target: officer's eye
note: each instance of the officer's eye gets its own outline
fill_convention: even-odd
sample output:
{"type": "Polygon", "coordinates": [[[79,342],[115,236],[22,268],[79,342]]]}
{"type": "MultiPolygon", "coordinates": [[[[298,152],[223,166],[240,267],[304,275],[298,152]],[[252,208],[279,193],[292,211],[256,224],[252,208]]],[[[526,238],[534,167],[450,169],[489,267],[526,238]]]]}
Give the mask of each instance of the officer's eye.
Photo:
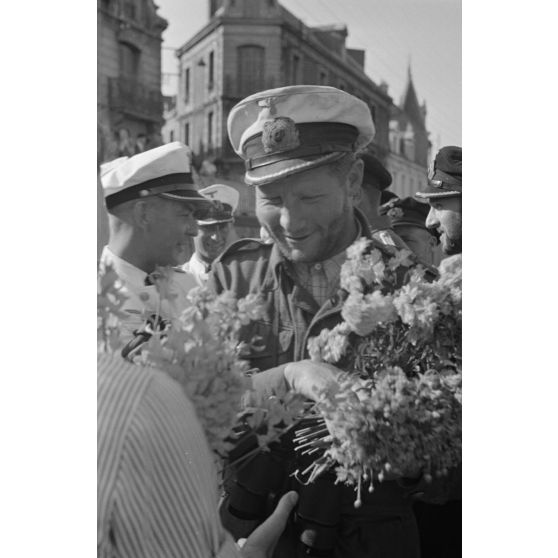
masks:
{"type": "Polygon", "coordinates": [[[269,198],[262,198],[265,204],[272,205],[279,205],[283,202],[282,201],[280,197],[273,197],[269,198]]]}

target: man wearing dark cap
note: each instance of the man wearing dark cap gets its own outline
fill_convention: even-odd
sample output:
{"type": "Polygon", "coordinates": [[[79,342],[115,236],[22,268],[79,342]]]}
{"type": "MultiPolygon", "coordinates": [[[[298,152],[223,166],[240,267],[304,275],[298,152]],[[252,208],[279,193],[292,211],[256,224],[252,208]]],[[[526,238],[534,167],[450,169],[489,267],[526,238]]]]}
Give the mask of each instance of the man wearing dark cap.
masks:
{"type": "Polygon", "coordinates": [[[197,223],[198,227],[198,233],[194,240],[195,251],[189,261],[181,268],[194,275],[199,285],[203,286],[207,281],[209,272],[213,262],[235,238],[231,239],[232,236],[236,236],[233,226],[234,218],[234,213],[238,205],[239,193],[235,188],[222,184],[214,184],[199,191],[201,194],[214,202],[213,206],[200,213],[197,223]]]}
{"type": "Polygon", "coordinates": [[[429,210],[429,205],[423,202],[420,202],[411,197],[400,199],[395,194],[391,200],[379,207],[379,214],[390,219],[393,228],[395,232],[415,254],[421,262],[431,265],[437,266],[440,259],[437,248],[438,241],[435,235],[426,227],[425,223],[429,210]]]}
{"type": "Polygon", "coordinates": [[[200,195],[192,180],[188,147],[178,141],[130,157],[122,157],[101,166],[101,181],[104,192],[105,203],[109,216],[109,243],[103,250],[100,263],[101,270],[108,265],[113,267],[128,298],[123,309],[129,317],[122,322],[126,330],[132,334],[143,326],[146,320],[155,316],[162,319],[169,319],[180,314],[186,304],[186,297],[190,289],[197,285],[194,276],[174,267],[169,288],[176,296],[172,305],[168,300],[160,301],[157,289],[149,276],[159,266],[176,266],[184,263],[188,256],[187,247],[198,231],[194,212],[213,203],[200,195]]]}
{"type": "Polygon", "coordinates": [[[364,214],[368,220],[373,238],[384,244],[402,249],[410,249],[393,229],[392,224],[389,217],[379,212],[382,194],[385,192],[392,182],[392,176],[376,156],[366,153],[361,155],[364,164],[364,168],[362,186],[362,195],[358,207],[364,214]]]}
{"type": "MultiPolygon", "coordinates": [[[[364,102],[341,90],[322,86],[292,86],[258,93],[243,100],[231,110],[228,120],[229,138],[234,149],[246,162],[245,182],[255,188],[256,216],[273,242],[269,244],[252,239],[244,239],[232,244],[214,263],[209,282],[217,292],[232,291],[238,298],[250,293],[260,293],[266,304],[266,316],[243,329],[242,340],[249,343],[257,336],[259,345],[248,356],[256,388],[265,391],[283,387],[292,367],[309,368],[307,339],[341,322],[342,296],[339,286],[340,269],[346,258],[346,249],[360,237],[370,239],[374,247],[386,255],[394,250],[373,239],[368,221],[355,205],[360,196],[364,163],[357,155],[372,139],[375,130],[369,108],[364,102]]],[[[226,526],[236,536],[245,536],[241,522],[249,519],[257,524],[265,518],[267,497],[276,497],[293,485],[300,496],[296,522],[290,522],[274,556],[278,558],[291,558],[301,555],[334,556],[338,558],[368,558],[372,556],[388,556],[392,558],[417,558],[419,553],[417,531],[411,505],[413,483],[395,479],[376,484],[372,493],[366,492],[361,509],[354,509],[354,490],[326,477],[306,487],[292,477],[298,458],[289,450],[276,459],[272,458],[263,465],[257,459],[244,465],[223,507],[222,515],[226,526]]],[[[328,373],[315,363],[318,376],[328,373]]]]}
{"type": "Polygon", "coordinates": [[[438,231],[441,236],[440,240],[443,250],[446,255],[460,254],[462,250],[462,211],[461,200],[462,178],[462,147],[446,146],[438,152],[429,173],[429,180],[426,189],[416,193],[417,197],[427,200],[431,206],[426,222],[427,227],[438,231]]]}
{"type": "MultiPolygon", "coordinates": [[[[451,257],[442,261],[442,265],[447,264],[451,259],[461,259],[462,243],[462,208],[461,203],[462,181],[462,147],[446,146],[438,152],[430,170],[426,189],[416,193],[417,198],[426,199],[431,206],[425,223],[428,228],[437,230],[441,237],[440,241],[444,254],[451,257]]],[[[418,501],[414,507],[419,528],[421,543],[421,555],[425,558],[460,558],[462,552],[461,467],[451,471],[447,480],[443,482],[442,499],[436,503],[418,501]]]]}

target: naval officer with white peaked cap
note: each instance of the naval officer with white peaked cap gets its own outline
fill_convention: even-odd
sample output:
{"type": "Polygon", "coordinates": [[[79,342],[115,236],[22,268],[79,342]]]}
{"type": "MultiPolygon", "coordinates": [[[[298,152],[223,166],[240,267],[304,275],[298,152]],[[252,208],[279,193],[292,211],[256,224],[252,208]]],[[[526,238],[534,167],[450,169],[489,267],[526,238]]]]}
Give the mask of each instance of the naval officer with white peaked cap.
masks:
{"type": "Polygon", "coordinates": [[[198,227],[198,233],[194,241],[195,250],[190,260],[183,265],[182,269],[193,274],[201,287],[206,284],[213,261],[224,251],[227,245],[238,238],[233,226],[235,212],[239,202],[239,192],[234,188],[224,184],[214,184],[200,190],[201,194],[213,201],[214,205],[199,214],[197,221],[198,227]]]}
{"type": "Polygon", "coordinates": [[[177,267],[173,267],[170,271],[172,293],[176,295],[172,303],[164,299],[160,304],[153,273],[160,266],[178,266],[186,261],[191,240],[197,233],[196,212],[211,205],[211,201],[203,197],[198,191],[192,179],[189,148],[180,142],[173,142],[130,157],[123,157],[101,166],[101,179],[109,220],[110,234],[108,244],[102,252],[100,266],[102,272],[109,263],[114,268],[129,299],[124,307],[129,317],[123,324],[130,334],[142,327],[146,320],[168,320],[179,315],[187,303],[186,296],[190,289],[197,285],[194,277],[177,267]]]}
{"type": "MultiPolygon", "coordinates": [[[[308,339],[343,322],[343,295],[340,291],[340,272],[348,247],[357,239],[365,239],[387,258],[389,247],[373,239],[367,219],[358,209],[364,165],[358,154],[373,138],[374,126],[370,110],[362,100],[336,88],[319,86],[292,86],[258,93],[241,101],[231,110],[228,121],[229,138],[236,153],[244,159],[246,167],[245,182],[254,186],[258,220],[273,240],[270,245],[254,239],[243,239],[230,246],[214,263],[209,282],[217,292],[230,291],[237,297],[259,292],[266,304],[266,318],[242,328],[241,339],[250,348],[245,357],[256,372],[252,377],[256,390],[271,393],[290,387],[316,396],[312,389],[332,376],[330,365],[309,362],[308,339]],[[258,347],[251,348],[251,341],[258,337],[258,347]]],[[[358,511],[353,507],[355,492],[326,475],[305,486],[293,476],[297,468],[302,472],[308,464],[286,444],[278,452],[243,465],[223,502],[221,514],[225,527],[237,537],[246,536],[246,520],[251,519],[255,525],[267,516],[268,497],[275,497],[288,488],[295,488],[300,495],[295,521],[290,521],[274,554],[275,558],[315,555],[342,558],[369,558],[374,555],[395,558],[418,558],[418,538],[408,490],[394,479],[378,483],[370,495],[367,490],[358,511]]]]}

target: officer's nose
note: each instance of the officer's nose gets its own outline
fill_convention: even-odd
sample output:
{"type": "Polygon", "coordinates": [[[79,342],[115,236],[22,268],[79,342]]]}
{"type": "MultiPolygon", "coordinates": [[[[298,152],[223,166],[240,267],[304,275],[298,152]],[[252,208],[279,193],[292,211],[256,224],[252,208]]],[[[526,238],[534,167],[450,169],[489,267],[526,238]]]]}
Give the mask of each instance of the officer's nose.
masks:
{"type": "Polygon", "coordinates": [[[437,217],[435,209],[432,206],[427,216],[425,224],[428,229],[436,229],[439,225],[440,223],[438,218],[437,217]]]}
{"type": "Polygon", "coordinates": [[[286,203],[281,209],[280,224],[283,230],[290,234],[294,234],[304,227],[304,219],[297,207],[296,203],[286,203]]]}

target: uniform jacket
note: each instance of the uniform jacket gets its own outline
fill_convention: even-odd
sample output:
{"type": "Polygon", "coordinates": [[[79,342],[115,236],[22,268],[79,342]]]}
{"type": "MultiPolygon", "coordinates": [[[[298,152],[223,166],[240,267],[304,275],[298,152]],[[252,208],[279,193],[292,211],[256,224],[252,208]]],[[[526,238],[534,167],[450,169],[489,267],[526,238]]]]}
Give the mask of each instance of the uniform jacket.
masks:
{"type": "MultiPolygon", "coordinates": [[[[309,294],[297,284],[296,277],[288,261],[284,259],[275,245],[265,244],[257,240],[243,239],[230,246],[214,264],[210,283],[217,292],[232,290],[238,298],[251,293],[260,293],[265,299],[267,311],[265,318],[250,324],[241,332],[241,340],[249,342],[259,335],[259,350],[251,352],[248,359],[253,367],[262,371],[290,362],[308,358],[307,340],[325,328],[331,328],[342,321],[341,312],[346,293],[340,289],[320,307],[309,294]]],[[[334,556],[340,558],[377,556],[393,558],[413,558],[418,556],[418,537],[411,507],[410,487],[404,487],[395,481],[388,481],[378,484],[373,493],[365,495],[362,509],[357,512],[353,506],[355,494],[353,489],[323,481],[327,485],[313,496],[318,507],[323,503],[340,507],[342,518],[337,530],[337,542],[334,556]]],[[[291,524],[283,536],[275,556],[293,556],[299,535],[291,524]]],[[[370,239],[381,252],[390,256],[390,248],[373,239],[366,218],[356,209],[355,215],[361,226],[361,235],[370,239]]],[[[297,485],[296,489],[303,495],[310,488],[297,485]]],[[[223,518],[227,527],[234,531],[234,526],[223,518]]],[[[271,385],[277,376],[270,375],[271,385]]],[[[285,477],[290,473],[286,464],[285,477]]],[[[233,533],[238,537],[247,533],[233,533]]]]}
{"type": "Polygon", "coordinates": [[[192,288],[197,286],[194,276],[174,267],[172,290],[177,296],[172,305],[166,300],[161,304],[158,292],[155,286],[151,284],[146,284],[147,273],[136,267],[113,253],[108,246],[105,246],[101,255],[99,267],[102,274],[107,265],[112,266],[117,275],[120,282],[120,287],[124,293],[128,297],[123,308],[128,317],[121,322],[125,335],[131,338],[136,330],[140,329],[144,325],[146,318],[159,313],[162,319],[168,320],[179,316],[181,312],[188,304],[187,297],[188,293],[192,288]]]}
{"type": "Polygon", "coordinates": [[[372,238],[386,245],[395,247],[399,249],[404,249],[411,250],[400,236],[393,229],[390,218],[386,215],[378,215],[371,221],[369,221],[371,234],[372,238]]]}

